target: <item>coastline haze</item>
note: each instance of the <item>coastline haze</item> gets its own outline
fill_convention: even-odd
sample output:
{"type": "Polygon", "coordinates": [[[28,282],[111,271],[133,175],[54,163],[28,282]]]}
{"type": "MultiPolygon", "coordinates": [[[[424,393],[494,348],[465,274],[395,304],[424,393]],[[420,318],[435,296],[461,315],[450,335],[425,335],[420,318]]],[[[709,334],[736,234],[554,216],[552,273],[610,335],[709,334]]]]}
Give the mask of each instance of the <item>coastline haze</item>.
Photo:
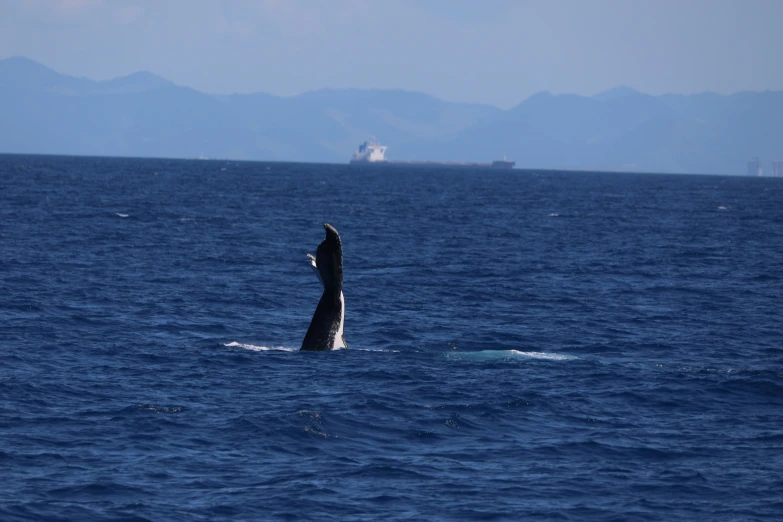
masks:
{"type": "Polygon", "coordinates": [[[759,156],[765,174],[783,154],[783,70],[777,66],[775,50],[783,47],[783,35],[774,25],[783,13],[783,2],[757,1],[746,5],[732,0],[675,2],[495,2],[480,9],[468,1],[418,3],[402,0],[382,4],[359,0],[335,2],[181,2],[78,0],[0,1],[0,110],[6,116],[0,124],[0,153],[202,158],[345,163],[359,144],[372,135],[389,148],[389,160],[487,162],[507,156],[522,168],[737,174],[748,172],[748,161],[759,156]]]}

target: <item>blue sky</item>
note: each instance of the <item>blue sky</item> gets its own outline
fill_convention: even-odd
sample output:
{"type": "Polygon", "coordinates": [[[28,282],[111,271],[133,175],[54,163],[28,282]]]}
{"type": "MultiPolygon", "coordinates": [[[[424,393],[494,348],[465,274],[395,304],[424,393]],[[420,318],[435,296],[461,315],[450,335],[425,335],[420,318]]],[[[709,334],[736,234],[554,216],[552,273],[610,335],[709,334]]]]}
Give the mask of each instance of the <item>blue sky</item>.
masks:
{"type": "Polygon", "coordinates": [[[101,80],[147,70],[200,91],[217,94],[259,92],[287,95],[328,87],[395,88],[425,92],[447,100],[486,103],[505,108],[515,105],[539,90],[590,95],[623,84],[651,94],[711,91],[729,93],[744,90],[783,90],[783,68],[779,57],[783,46],[783,0],[367,0],[0,0],[0,57],[25,56],[67,74],[101,80]]]}

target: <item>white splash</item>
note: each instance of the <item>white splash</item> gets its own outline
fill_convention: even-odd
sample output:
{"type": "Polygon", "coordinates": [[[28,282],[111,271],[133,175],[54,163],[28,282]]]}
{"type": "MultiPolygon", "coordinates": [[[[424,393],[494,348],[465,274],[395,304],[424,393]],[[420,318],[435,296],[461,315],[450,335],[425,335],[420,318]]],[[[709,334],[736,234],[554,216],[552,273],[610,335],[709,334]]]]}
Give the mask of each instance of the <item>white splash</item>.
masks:
{"type": "Polygon", "coordinates": [[[128,218],[129,216],[129,214],[117,213],[115,213],[115,215],[121,218],[128,218]]]}
{"type": "MultiPolygon", "coordinates": [[[[251,344],[246,344],[235,342],[224,343],[225,347],[239,348],[254,351],[274,351],[297,352],[301,350],[299,348],[295,348],[280,346],[273,347],[253,345],[251,344]]],[[[402,350],[378,349],[362,348],[352,347],[350,351],[375,352],[381,352],[398,353],[402,350]]],[[[327,351],[332,352],[342,350],[347,350],[347,347],[340,347],[327,351]]]]}
{"type": "Polygon", "coordinates": [[[224,344],[224,346],[229,347],[233,347],[245,349],[253,351],[284,351],[289,352],[298,351],[298,349],[296,348],[283,347],[283,346],[272,347],[260,346],[235,342],[224,344]]]}

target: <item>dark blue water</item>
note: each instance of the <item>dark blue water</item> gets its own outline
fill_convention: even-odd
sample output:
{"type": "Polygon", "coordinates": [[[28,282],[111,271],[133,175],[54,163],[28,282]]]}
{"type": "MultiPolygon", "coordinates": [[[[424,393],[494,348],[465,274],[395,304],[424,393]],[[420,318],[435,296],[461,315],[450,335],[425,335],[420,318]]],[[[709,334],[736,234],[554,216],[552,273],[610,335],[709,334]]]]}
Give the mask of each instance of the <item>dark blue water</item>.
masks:
{"type": "Polygon", "coordinates": [[[783,512],[783,179],[726,177],[428,169],[383,169],[327,165],[0,156],[0,520],[508,520],[781,520],[783,512]],[[347,351],[313,353],[297,352],[322,290],[305,257],[324,237],[322,222],[334,224],[344,240],[347,351]]]}

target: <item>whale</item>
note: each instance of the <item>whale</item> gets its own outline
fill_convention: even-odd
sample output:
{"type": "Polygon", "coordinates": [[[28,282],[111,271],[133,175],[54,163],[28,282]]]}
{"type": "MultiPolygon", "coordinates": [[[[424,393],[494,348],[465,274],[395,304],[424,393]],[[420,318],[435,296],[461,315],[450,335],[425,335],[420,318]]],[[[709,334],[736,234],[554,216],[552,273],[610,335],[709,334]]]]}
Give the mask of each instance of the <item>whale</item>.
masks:
{"type": "Polygon", "coordinates": [[[333,350],[347,347],[344,337],[345,302],[342,290],[343,280],[343,266],[342,243],[336,228],[325,222],[326,238],[317,246],[316,255],[307,254],[311,265],[322,284],[323,291],[301,346],[301,351],[320,351],[333,350]]]}

